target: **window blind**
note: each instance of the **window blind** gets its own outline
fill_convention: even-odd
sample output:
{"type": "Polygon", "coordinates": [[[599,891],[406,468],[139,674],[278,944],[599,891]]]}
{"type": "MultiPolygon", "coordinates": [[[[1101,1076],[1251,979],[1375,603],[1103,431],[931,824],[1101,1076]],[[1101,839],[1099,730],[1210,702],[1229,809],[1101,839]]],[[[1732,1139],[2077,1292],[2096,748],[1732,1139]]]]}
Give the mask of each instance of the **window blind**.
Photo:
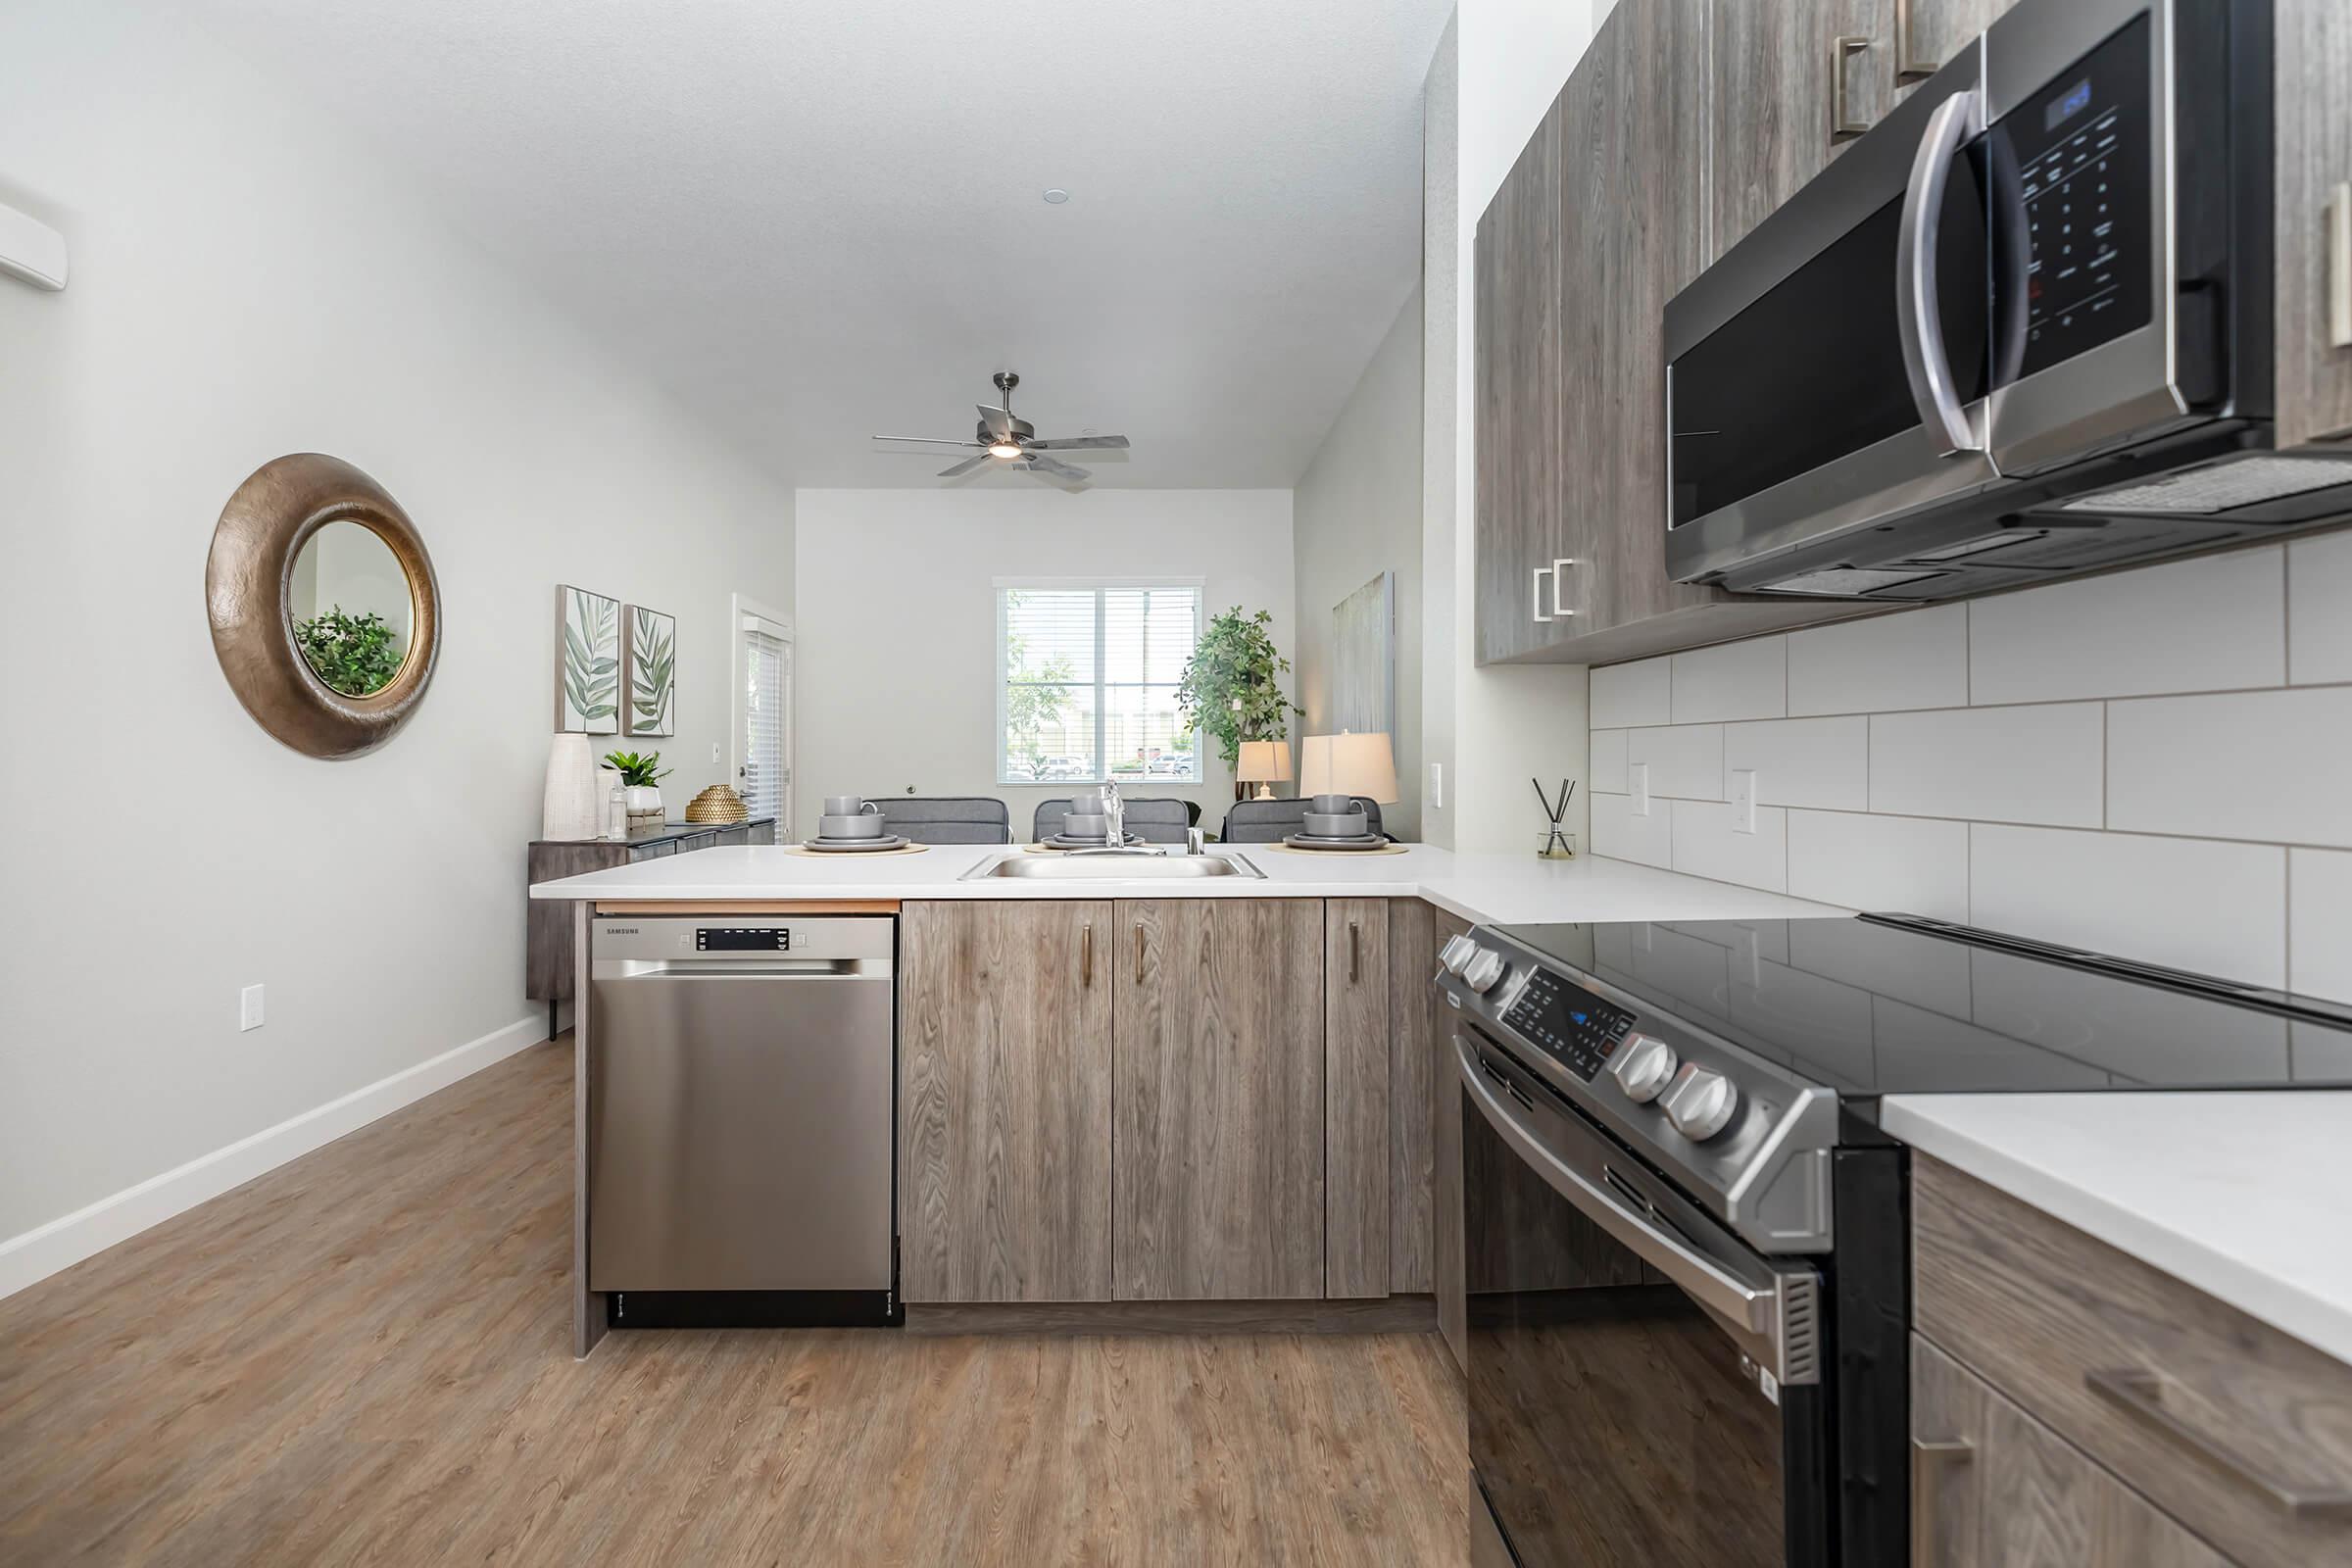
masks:
{"type": "Polygon", "coordinates": [[[1000,783],[1199,782],[1201,774],[1198,743],[1175,707],[1175,687],[1200,636],[1202,590],[1197,585],[1154,586],[1123,584],[1001,586],[997,589],[1000,690],[1000,783]]]}
{"type": "Polygon", "coordinates": [[[786,706],[790,685],[790,643],[755,626],[743,630],[746,673],[744,727],[746,750],[742,764],[741,793],[753,817],[773,816],[782,824],[784,817],[786,706]]]}

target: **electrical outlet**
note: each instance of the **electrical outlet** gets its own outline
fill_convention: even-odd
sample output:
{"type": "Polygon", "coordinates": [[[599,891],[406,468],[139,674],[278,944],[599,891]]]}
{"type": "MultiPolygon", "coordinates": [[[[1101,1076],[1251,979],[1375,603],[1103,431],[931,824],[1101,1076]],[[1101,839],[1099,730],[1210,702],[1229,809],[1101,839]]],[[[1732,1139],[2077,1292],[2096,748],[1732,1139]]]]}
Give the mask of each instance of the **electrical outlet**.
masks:
{"type": "Polygon", "coordinates": [[[720,743],[713,741],[711,745],[710,760],[714,764],[720,763],[722,760],[720,743]]]}
{"type": "Polygon", "coordinates": [[[1444,764],[1433,760],[1430,764],[1430,804],[1435,808],[1444,808],[1445,803],[1444,778],[1444,764]]]}
{"type": "Polygon", "coordinates": [[[239,997],[239,1031],[249,1031],[263,1026],[265,1019],[265,988],[261,983],[242,988],[239,997]]]}
{"type": "Polygon", "coordinates": [[[1751,769],[1735,769],[1730,772],[1733,832],[1752,835],[1755,831],[1755,771],[1751,769]]]}
{"type": "Polygon", "coordinates": [[[1631,815],[1644,817],[1650,815],[1649,781],[1649,765],[1645,762],[1630,764],[1628,770],[1628,785],[1631,798],[1631,815]]]}

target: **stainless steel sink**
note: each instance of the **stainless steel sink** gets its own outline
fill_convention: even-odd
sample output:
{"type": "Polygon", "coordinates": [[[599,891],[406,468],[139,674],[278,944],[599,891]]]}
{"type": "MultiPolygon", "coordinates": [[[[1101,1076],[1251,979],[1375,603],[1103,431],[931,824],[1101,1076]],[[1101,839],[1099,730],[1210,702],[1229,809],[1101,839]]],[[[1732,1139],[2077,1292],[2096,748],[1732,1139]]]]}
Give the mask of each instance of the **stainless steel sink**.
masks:
{"type": "Polygon", "coordinates": [[[1014,854],[975,867],[961,879],[1004,878],[1009,879],[1167,881],[1221,877],[1264,878],[1264,873],[1240,856],[1163,855],[1146,852],[1079,853],[1065,855],[1014,854]]]}

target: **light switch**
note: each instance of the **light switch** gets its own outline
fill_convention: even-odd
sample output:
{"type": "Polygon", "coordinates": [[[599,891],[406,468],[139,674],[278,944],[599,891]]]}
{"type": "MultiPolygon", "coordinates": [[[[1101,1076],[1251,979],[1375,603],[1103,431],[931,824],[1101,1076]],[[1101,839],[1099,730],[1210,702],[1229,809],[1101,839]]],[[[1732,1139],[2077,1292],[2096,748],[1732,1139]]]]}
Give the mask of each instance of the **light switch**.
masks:
{"type": "Polygon", "coordinates": [[[1628,787],[1631,800],[1631,815],[1644,817],[1650,814],[1649,784],[1649,764],[1645,762],[1631,763],[1628,768],[1628,787]]]}
{"type": "Polygon", "coordinates": [[[1751,769],[1736,769],[1730,771],[1733,832],[1752,835],[1755,831],[1755,771],[1751,769]]]}
{"type": "Polygon", "coordinates": [[[240,1031],[248,1031],[263,1026],[265,1019],[265,987],[259,983],[242,988],[240,995],[239,1023],[240,1031]]]}
{"type": "Polygon", "coordinates": [[[1435,808],[1444,808],[1445,804],[1444,789],[1444,768],[1442,762],[1432,761],[1430,765],[1430,804],[1435,808]]]}

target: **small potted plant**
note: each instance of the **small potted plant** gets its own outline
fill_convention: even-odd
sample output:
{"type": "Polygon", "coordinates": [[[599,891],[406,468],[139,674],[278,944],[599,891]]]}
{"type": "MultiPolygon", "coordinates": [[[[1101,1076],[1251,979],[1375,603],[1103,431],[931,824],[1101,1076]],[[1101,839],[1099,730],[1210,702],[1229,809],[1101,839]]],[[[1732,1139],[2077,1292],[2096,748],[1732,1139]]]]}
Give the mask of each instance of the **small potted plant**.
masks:
{"type": "Polygon", "coordinates": [[[626,793],[626,806],[631,831],[662,824],[663,808],[657,782],[673,770],[659,767],[661,755],[658,751],[645,754],[615,751],[604,757],[605,763],[618,772],[626,793]]]}

